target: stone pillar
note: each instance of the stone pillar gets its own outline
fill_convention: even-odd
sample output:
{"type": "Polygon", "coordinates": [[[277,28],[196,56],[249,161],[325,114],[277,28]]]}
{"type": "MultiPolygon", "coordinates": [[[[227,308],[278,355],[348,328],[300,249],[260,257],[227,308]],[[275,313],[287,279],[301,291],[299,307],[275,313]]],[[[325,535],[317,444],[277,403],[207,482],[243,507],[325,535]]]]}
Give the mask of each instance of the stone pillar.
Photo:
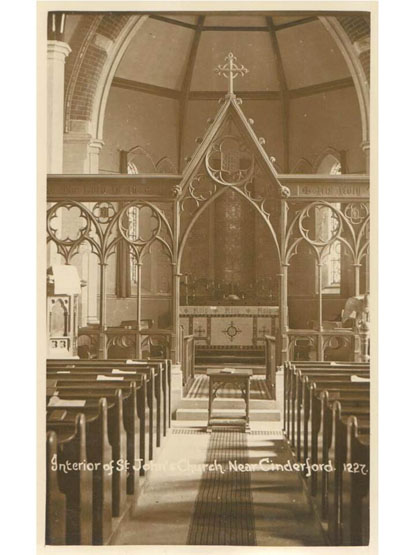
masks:
{"type": "Polygon", "coordinates": [[[64,119],[64,74],[65,60],[71,51],[71,49],[67,43],[56,40],[49,40],[47,43],[47,173],[61,173],[63,166],[63,141],[64,119]]]}
{"type": "Polygon", "coordinates": [[[104,144],[102,140],[92,138],[88,132],[80,131],[70,131],[64,135],[64,150],[63,173],[72,174],[99,174],[99,156],[101,149],[104,144]]]}
{"type": "Polygon", "coordinates": [[[94,174],[99,174],[99,158],[100,152],[104,144],[104,141],[97,139],[91,139],[88,145],[89,172],[89,173],[94,174]]]}
{"type": "MultiPolygon", "coordinates": [[[[99,174],[99,155],[104,142],[99,139],[93,139],[89,133],[84,130],[89,126],[88,122],[77,122],[71,121],[71,128],[72,130],[64,135],[64,148],[63,173],[78,174],[99,174]]],[[[97,257],[93,254],[89,252],[88,265],[88,277],[87,298],[82,300],[87,304],[82,308],[86,311],[87,324],[96,324],[99,322],[98,299],[98,289],[100,284],[99,269],[97,257]]],[[[86,203],[87,207],[92,210],[95,203],[86,203]]]]}
{"type": "MultiPolygon", "coordinates": [[[[62,173],[63,163],[63,141],[64,119],[64,75],[65,61],[71,50],[68,44],[59,40],[48,40],[47,45],[47,173],[62,173]]],[[[56,248],[50,243],[47,249],[47,265],[57,265],[62,264],[63,258],[56,252],[56,248]]],[[[57,230],[59,237],[62,225],[61,214],[55,218],[54,225],[57,230]]]]}

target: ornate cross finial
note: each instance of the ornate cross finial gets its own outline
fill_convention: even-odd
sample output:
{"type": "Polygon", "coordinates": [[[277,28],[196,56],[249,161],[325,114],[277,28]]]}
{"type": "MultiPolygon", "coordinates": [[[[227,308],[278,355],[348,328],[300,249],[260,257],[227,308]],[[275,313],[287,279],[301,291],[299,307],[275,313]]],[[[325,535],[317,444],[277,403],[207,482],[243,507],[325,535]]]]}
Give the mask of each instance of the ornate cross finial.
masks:
{"type": "Polygon", "coordinates": [[[216,73],[225,77],[228,78],[228,83],[229,89],[227,93],[231,95],[234,94],[233,87],[233,80],[239,75],[243,76],[248,73],[248,69],[242,65],[238,66],[235,62],[238,60],[231,52],[226,56],[225,61],[226,62],[224,65],[220,65],[215,68],[216,73]]]}

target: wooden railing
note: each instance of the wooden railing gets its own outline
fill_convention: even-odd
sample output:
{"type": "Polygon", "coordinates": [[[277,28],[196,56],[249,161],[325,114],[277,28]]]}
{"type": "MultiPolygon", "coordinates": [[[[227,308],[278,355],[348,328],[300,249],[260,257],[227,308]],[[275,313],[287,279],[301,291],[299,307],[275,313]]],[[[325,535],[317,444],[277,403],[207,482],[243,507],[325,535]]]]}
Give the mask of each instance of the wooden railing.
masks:
{"type": "Polygon", "coordinates": [[[272,397],[272,399],[276,399],[276,363],[277,365],[276,356],[276,337],[267,335],[265,335],[265,349],[266,371],[266,382],[267,386],[272,397]]]}
{"type": "Polygon", "coordinates": [[[79,328],[78,343],[79,346],[85,346],[85,356],[83,356],[83,349],[80,350],[81,358],[101,358],[105,359],[114,358],[163,358],[167,359],[171,358],[172,336],[174,331],[165,329],[151,328],[143,328],[139,330],[132,327],[109,327],[103,332],[97,328],[91,327],[79,328]],[[106,348],[104,357],[99,357],[99,345],[102,335],[104,335],[106,348]]]}
{"type": "Polygon", "coordinates": [[[322,361],[327,360],[332,360],[356,362],[368,362],[368,359],[363,352],[362,339],[361,334],[351,329],[336,329],[319,331],[315,330],[291,330],[286,334],[288,347],[287,352],[283,358],[290,361],[303,360],[305,361],[312,360],[322,361]]]}
{"type": "Polygon", "coordinates": [[[182,364],[183,386],[183,391],[185,395],[188,391],[194,378],[195,360],[195,350],[194,335],[188,335],[183,337],[182,350],[182,364]]]}

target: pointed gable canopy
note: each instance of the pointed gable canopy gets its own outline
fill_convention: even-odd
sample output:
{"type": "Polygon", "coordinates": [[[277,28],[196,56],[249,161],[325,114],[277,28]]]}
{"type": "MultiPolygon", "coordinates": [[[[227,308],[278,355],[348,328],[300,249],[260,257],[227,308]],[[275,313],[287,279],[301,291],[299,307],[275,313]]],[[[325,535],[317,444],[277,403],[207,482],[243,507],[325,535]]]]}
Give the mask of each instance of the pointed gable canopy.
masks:
{"type": "Polygon", "coordinates": [[[228,78],[229,82],[229,90],[224,99],[222,105],[184,171],[182,180],[178,188],[179,198],[184,198],[195,175],[200,172],[203,165],[211,178],[219,185],[241,188],[246,187],[253,179],[256,171],[261,173],[276,189],[280,197],[289,197],[289,189],[280,183],[276,169],[274,165],[275,159],[267,154],[263,147],[264,139],[257,137],[252,127],[252,121],[246,118],[240,106],[243,102],[233,93],[233,81],[239,74],[244,75],[249,70],[235,64],[236,59],[231,52],[226,58],[227,64],[216,68],[216,72],[228,78]]]}

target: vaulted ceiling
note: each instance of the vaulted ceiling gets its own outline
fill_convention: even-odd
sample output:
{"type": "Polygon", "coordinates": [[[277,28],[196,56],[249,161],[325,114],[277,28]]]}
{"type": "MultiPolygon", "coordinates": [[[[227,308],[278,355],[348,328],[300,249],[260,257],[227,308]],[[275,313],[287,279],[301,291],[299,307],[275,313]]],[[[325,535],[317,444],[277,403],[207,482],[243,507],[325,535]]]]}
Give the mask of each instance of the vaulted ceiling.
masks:
{"type": "MultiPolygon", "coordinates": [[[[209,117],[216,114],[215,101],[221,98],[227,90],[227,81],[214,70],[231,51],[237,58],[237,63],[248,69],[248,73],[235,81],[235,91],[241,99],[249,102],[246,106],[262,124],[261,133],[267,136],[269,126],[272,140],[280,145],[279,167],[285,172],[290,172],[296,161],[292,141],[308,141],[307,136],[318,119],[317,110],[327,116],[326,127],[331,131],[330,119],[336,114],[333,124],[334,129],[355,126],[355,113],[361,112],[362,140],[365,140],[367,123],[363,114],[363,101],[357,89],[357,78],[336,35],[343,32],[350,48],[359,61],[357,66],[367,90],[369,79],[369,67],[360,67],[368,60],[370,24],[366,14],[327,14],[309,12],[197,13],[189,14],[168,12],[146,14],[125,49],[111,80],[111,89],[137,92],[153,98],[176,100],[177,112],[177,169],[183,171],[185,157],[192,154],[189,136],[197,126],[197,118],[205,117],[209,105],[209,117]],[[330,31],[327,19],[332,19],[339,28],[336,33],[330,31]],[[347,109],[345,124],[338,113],[344,105],[347,109]],[[274,115],[274,121],[263,121],[267,112],[274,115]],[[313,99],[307,104],[295,101],[313,99]],[[362,40],[367,41],[363,48],[362,40]]],[[[96,37],[89,43],[107,49],[106,26],[107,19],[115,28],[122,28],[121,19],[127,24],[128,15],[111,14],[96,22],[96,37]]],[[[70,44],[83,24],[90,35],[96,16],[73,15],[67,22],[67,40],[70,44]]],[[[89,111],[81,106],[74,118],[78,122],[89,111]]],[[[71,106],[78,106],[80,96],[75,88],[71,106]]],[[[72,78],[74,71],[69,60],[68,83],[72,78]]],[[[95,50],[86,52],[94,63],[95,50]]],[[[337,142],[328,134],[328,146],[337,142]]],[[[88,96],[89,90],[86,83],[82,94],[88,96]]],[[[112,134],[117,116],[112,115],[112,134]]],[[[354,148],[359,148],[359,142],[354,138],[354,148]]],[[[67,117],[72,117],[73,111],[67,111],[67,117]]],[[[156,111],[162,105],[154,103],[156,111]]]]}

